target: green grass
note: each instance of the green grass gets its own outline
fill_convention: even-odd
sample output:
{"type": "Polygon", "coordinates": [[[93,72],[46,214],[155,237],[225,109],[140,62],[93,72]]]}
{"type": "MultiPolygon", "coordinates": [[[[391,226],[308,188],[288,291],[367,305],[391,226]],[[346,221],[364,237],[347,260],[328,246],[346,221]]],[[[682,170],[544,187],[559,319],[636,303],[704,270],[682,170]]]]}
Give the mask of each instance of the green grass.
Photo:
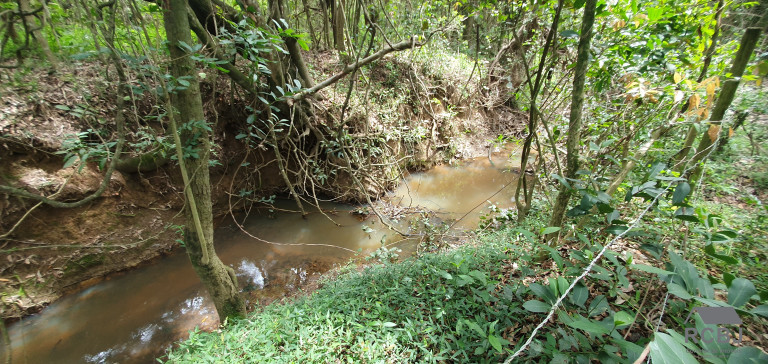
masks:
{"type": "Polygon", "coordinates": [[[214,333],[193,332],[188,340],[167,356],[170,362],[279,362],[377,362],[498,361],[504,358],[489,344],[488,335],[502,336],[496,331],[512,325],[512,317],[520,312],[520,304],[510,300],[510,294],[498,289],[499,282],[498,270],[510,256],[502,243],[490,242],[477,247],[464,247],[446,254],[428,254],[419,259],[409,259],[398,264],[370,266],[361,272],[354,271],[343,275],[309,296],[288,304],[273,304],[243,320],[214,333]]]}

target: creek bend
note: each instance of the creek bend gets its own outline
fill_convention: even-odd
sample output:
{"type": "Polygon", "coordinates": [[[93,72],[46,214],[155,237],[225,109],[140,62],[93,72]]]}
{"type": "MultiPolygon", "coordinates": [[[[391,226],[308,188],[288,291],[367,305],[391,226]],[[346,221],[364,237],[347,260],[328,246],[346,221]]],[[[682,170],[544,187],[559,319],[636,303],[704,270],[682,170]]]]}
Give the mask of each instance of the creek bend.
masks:
{"type": "MultiPolygon", "coordinates": [[[[218,320],[212,304],[182,249],[177,249],[174,254],[132,271],[115,274],[88,288],[60,299],[39,313],[8,326],[13,363],[139,363],[154,362],[173,342],[188,337],[188,331],[195,328],[210,329],[217,327],[218,320]]],[[[353,215],[354,206],[324,203],[323,208],[334,221],[317,213],[305,219],[295,213],[263,210],[248,217],[243,225],[246,231],[266,241],[294,245],[275,245],[254,239],[233,226],[220,227],[215,234],[216,250],[222,261],[235,269],[242,290],[248,295],[251,306],[265,299],[275,299],[297,290],[309,280],[347,261],[355,255],[348,250],[369,254],[385,243],[401,240],[397,234],[389,230],[372,214],[364,221],[353,215]]],[[[385,198],[390,202],[404,207],[426,208],[435,211],[440,219],[448,221],[462,218],[454,228],[473,228],[487,210],[488,201],[500,208],[514,207],[514,184],[501,188],[517,179],[509,160],[517,160],[503,153],[498,153],[489,158],[479,158],[461,163],[457,166],[438,166],[426,172],[412,174],[394,191],[385,198]]],[[[402,241],[397,244],[406,254],[413,251],[414,241],[402,241]]],[[[396,222],[399,229],[410,229],[406,215],[396,222]]],[[[290,209],[289,202],[279,202],[277,206],[290,209]]],[[[7,347],[1,346],[0,357],[4,357],[7,347]]]]}

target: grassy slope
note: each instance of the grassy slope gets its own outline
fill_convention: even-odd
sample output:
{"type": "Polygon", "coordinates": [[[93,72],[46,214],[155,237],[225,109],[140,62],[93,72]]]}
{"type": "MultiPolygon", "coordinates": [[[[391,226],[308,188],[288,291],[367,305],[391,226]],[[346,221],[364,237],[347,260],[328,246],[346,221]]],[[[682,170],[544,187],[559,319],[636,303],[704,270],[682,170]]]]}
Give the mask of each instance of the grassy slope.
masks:
{"type": "MultiPolygon", "coordinates": [[[[268,305],[263,311],[214,333],[195,333],[167,358],[173,362],[219,361],[226,362],[261,362],[267,360],[282,362],[432,362],[442,360],[499,360],[498,352],[488,347],[488,327],[474,327],[474,322],[498,322],[496,330],[510,326],[510,317],[518,311],[508,292],[505,297],[499,273],[511,257],[504,243],[491,242],[475,247],[463,247],[446,254],[432,254],[395,264],[370,266],[361,272],[351,271],[332,281],[311,295],[288,304],[268,305]]],[[[491,328],[491,334],[500,335],[491,328]]]]}

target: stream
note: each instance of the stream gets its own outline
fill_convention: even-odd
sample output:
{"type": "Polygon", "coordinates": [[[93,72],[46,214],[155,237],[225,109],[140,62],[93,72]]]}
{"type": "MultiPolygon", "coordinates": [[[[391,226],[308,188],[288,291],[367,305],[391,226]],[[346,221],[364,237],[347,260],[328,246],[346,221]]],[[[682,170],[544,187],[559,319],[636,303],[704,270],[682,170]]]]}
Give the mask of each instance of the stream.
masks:
{"type": "MultiPolygon", "coordinates": [[[[216,328],[219,323],[212,303],[182,249],[177,249],[173,254],[137,269],[109,276],[102,281],[81,291],[64,297],[37,314],[10,325],[8,329],[11,342],[12,363],[153,363],[176,341],[188,337],[188,331],[197,327],[208,330],[216,328]]],[[[310,279],[346,262],[355,255],[348,250],[369,254],[385,243],[398,241],[397,234],[389,230],[371,213],[364,222],[352,213],[357,207],[340,204],[322,204],[328,217],[315,213],[304,219],[297,213],[281,212],[281,208],[290,209],[290,202],[278,202],[274,211],[264,209],[250,215],[242,226],[247,232],[264,240],[284,245],[271,244],[252,238],[234,225],[218,228],[215,234],[216,250],[222,261],[235,269],[239,282],[251,305],[257,305],[259,301],[278,299],[298,289],[310,279]]],[[[453,228],[475,228],[482,214],[488,214],[488,200],[499,208],[514,207],[514,185],[502,188],[516,178],[507,154],[499,153],[490,158],[479,158],[461,163],[457,166],[438,166],[426,172],[412,174],[386,198],[392,204],[433,210],[442,221],[461,219],[453,228]]],[[[406,254],[415,243],[406,241],[397,244],[406,254]]],[[[398,227],[408,229],[408,217],[398,221],[398,227]]],[[[0,347],[0,358],[5,357],[5,345],[0,347]]]]}

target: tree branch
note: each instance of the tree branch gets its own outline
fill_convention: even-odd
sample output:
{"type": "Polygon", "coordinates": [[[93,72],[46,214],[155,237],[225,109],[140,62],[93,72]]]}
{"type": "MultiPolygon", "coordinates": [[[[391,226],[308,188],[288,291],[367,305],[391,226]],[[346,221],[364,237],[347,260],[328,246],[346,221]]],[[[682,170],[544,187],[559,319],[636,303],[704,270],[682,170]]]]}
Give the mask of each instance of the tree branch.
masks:
{"type": "Polygon", "coordinates": [[[421,42],[417,42],[414,35],[410,39],[388,46],[369,56],[353,64],[347,66],[339,73],[323,81],[312,87],[287,98],[289,105],[317,92],[320,90],[333,84],[348,74],[363,66],[373,62],[392,52],[405,50],[424,45],[425,43],[421,42]]]}

